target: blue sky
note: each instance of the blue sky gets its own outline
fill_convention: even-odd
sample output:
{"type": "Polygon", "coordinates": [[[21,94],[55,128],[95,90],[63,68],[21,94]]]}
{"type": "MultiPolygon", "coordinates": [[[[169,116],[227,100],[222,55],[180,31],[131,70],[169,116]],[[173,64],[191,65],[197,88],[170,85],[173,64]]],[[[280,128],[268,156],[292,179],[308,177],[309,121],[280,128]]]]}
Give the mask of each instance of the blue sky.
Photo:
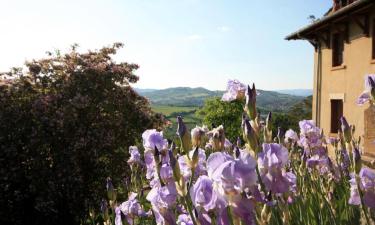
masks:
{"type": "Polygon", "coordinates": [[[163,88],[180,86],[203,87],[210,89],[225,89],[226,81],[235,78],[245,83],[255,82],[258,88],[271,90],[278,89],[312,88],[313,66],[313,47],[306,42],[300,41],[284,41],[286,35],[309,23],[308,16],[312,14],[320,18],[328,9],[332,1],[326,0],[156,0],[32,0],[0,0],[0,71],[5,71],[14,66],[21,66],[25,60],[43,57],[46,51],[56,49],[67,50],[72,43],[79,43],[81,50],[96,49],[114,42],[123,42],[125,46],[116,57],[116,61],[127,61],[139,64],[140,68],[136,73],[141,79],[135,86],[142,88],[163,88]]]}

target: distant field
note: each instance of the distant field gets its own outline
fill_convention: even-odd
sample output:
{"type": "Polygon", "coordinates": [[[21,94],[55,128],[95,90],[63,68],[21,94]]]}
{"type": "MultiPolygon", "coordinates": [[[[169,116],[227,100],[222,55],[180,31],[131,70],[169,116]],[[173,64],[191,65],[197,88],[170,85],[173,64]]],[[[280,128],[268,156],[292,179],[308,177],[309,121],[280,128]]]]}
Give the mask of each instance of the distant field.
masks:
{"type": "Polygon", "coordinates": [[[170,106],[156,105],[152,105],[152,110],[156,112],[164,114],[165,116],[169,116],[173,113],[178,112],[187,112],[195,110],[199,109],[197,108],[199,107],[181,106],[170,106]]]}

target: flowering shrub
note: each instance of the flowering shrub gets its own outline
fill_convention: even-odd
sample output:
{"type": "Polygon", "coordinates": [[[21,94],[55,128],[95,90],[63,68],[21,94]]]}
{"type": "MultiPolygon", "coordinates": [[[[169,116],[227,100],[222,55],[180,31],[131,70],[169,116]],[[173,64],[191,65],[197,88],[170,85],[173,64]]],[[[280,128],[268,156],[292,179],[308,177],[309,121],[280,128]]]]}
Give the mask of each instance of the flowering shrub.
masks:
{"type": "MultiPolygon", "coordinates": [[[[271,113],[263,123],[256,109],[256,99],[257,93],[255,87],[245,86],[237,81],[228,83],[228,92],[223,95],[223,101],[240,100],[245,99],[244,112],[241,124],[244,144],[239,139],[232,145],[225,137],[225,129],[222,125],[209,131],[206,127],[198,127],[189,132],[181,117],[177,118],[178,127],[177,132],[181,145],[177,147],[163,138],[163,133],[155,130],[146,130],[143,134],[143,154],[134,146],[130,147],[131,157],[128,162],[131,166],[132,174],[141,174],[140,179],[129,184],[129,199],[120,205],[112,194],[109,199],[111,208],[105,208],[104,215],[110,211],[113,216],[104,216],[104,223],[126,224],[149,224],[153,221],[157,224],[203,225],[208,224],[227,225],[244,224],[370,224],[375,221],[371,214],[375,206],[375,172],[361,166],[360,140],[355,138],[354,127],[349,125],[345,119],[341,118],[342,126],[337,138],[325,138],[321,130],[310,119],[299,122],[300,134],[288,129],[284,137],[272,133],[273,122],[271,113]],[[332,149],[333,155],[328,155],[328,149],[332,149]]],[[[114,192],[113,188],[109,188],[108,193],[114,192]]],[[[92,217],[92,223],[96,222],[97,218],[92,217]]]]}
{"type": "Polygon", "coordinates": [[[130,86],[139,79],[134,73],[139,65],[115,61],[111,58],[123,44],[115,43],[115,45],[84,53],[78,52],[75,47],[66,54],[52,54],[43,59],[27,62],[25,69],[14,69],[8,73],[0,73],[0,224],[79,224],[87,213],[90,205],[97,204],[102,198],[102,194],[105,190],[104,183],[109,174],[113,177],[113,182],[119,184],[130,171],[123,159],[128,156],[127,146],[141,139],[137,134],[148,128],[155,127],[162,122],[162,118],[152,112],[148,100],[136,93],[130,86]]]}

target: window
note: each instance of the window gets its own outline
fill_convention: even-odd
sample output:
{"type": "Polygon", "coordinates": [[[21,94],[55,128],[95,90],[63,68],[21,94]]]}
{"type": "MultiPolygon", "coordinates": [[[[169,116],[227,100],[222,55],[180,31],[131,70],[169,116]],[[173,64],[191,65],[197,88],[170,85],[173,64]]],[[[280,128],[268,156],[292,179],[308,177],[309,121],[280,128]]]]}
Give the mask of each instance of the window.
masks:
{"type": "Polygon", "coordinates": [[[343,115],[343,101],[341,100],[331,100],[331,133],[338,133],[338,131],[340,128],[341,124],[340,119],[343,115]]]}
{"type": "Polygon", "coordinates": [[[343,34],[341,33],[334,33],[332,39],[332,65],[333,67],[340,66],[343,64],[343,59],[344,45],[344,41],[343,34]]]}
{"type": "Polygon", "coordinates": [[[375,59],[375,20],[374,18],[372,25],[372,59],[375,59]]]}

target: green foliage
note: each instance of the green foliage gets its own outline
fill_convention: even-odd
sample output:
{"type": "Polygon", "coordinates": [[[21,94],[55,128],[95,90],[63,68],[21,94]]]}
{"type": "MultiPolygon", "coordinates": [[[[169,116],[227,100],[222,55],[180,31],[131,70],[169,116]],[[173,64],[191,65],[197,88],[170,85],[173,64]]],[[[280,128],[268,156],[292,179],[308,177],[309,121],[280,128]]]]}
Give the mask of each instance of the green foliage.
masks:
{"type": "Polygon", "coordinates": [[[0,204],[3,208],[0,212],[0,224],[77,224],[88,215],[89,206],[97,208],[103,195],[106,176],[114,177],[114,183],[121,184],[123,179],[128,176],[126,160],[128,153],[127,147],[136,142],[145,129],[160,125],[161,117],[152,112],[147,99],[138,95],[129,85],[139,79],[133,73],[139,66],[132,64],[115,62],[110,58],[122,44],[115,44],[110,47],[82,54],[75,51],[76,45],[68,54],[50,54],[47,58],[26,63],[27,73],[16,68],[0,77],[0,204]]]}
{"type": "Polygon", "coordinates": [[[295,131],[299,131],[299,127],[298,122],[305,119],[309,119],[308,120],[312,118],[312,96],[309,96],[292,106],[289,110],[284,113],[274,113],[273,116],[273,133],[277,135],[277,130],[279,126],[284,133],[287,129],[292,129],[295,131]]]}
{"type": "Polygon", "coordinates": [[[226,102],[221,101],[220,98],[212,98],[207,100],[206,101],[204,107],[198,110],[197,113],[198,116],[203,117],[203,124],[210,126],[213,124],[216,126],[223,125],[225,129],[225,136],[231,141],[236,141],[237,137],[241,137],[241,124],[242,118],[241,116],[243,112],[243,105],[240,101],[226,102]]]}
{"type": "MultiPolygon", "coordinates": [[[[223,124],[225,128],[226,136],[232,141],[236,140],[236,137],[241,137],[241,131],[240,127],[241,121],[241,117],[243,109],[242,103],[238,101],[230,102],[230,103],[221,101],[219,98],[213,98],[206,100],[205,105],[195,113],[199,116],[203,118],[203,124],[209,125],[213,124],[218,125],[223,124]]],[[[297,131],[299,130],[298,122],[305,119],[312,119],[311,111],[312,97],[310,96],[298,102],[291,106],[290,109],[284,112],[277,112],[272,114],[273,118],[273,135],[276,135],[279,127],[284,132],[289,129],[297,131]]],[[[262,114],[261,119],[265,118],[267,111],[263,109],[258,109],[262,114]]]]}

